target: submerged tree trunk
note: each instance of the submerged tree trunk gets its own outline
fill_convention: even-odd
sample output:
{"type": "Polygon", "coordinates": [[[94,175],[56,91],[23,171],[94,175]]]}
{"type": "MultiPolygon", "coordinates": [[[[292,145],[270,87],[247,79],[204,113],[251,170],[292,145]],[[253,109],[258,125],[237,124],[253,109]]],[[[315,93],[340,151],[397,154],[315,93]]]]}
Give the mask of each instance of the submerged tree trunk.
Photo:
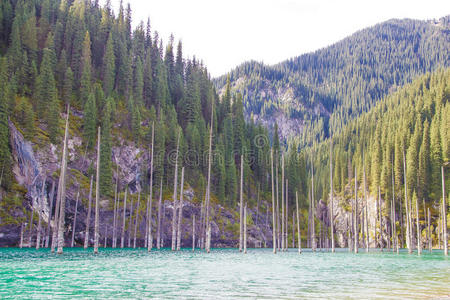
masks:
{"type": "Polygon", "coordinates": [[[195,218],[195,214],[193,214],[192,219],[192,250],[194,253],[195,249],[195,220],[196,222],[195,218]]]}
{"type": "Polygon", "coordinates": [[[241,155],[240,172],[240,205],[239,203],[240,211],[240,228],[239,247],[239,252],[242,252],[243,248],[243,239],[244,223],[243,225],[244,220],[243,217],[244,219],[243,195],[243,155],[241,155]]]}
{"type": "Polygon", "coordinates": [[[275,173],[276,173],[275,177],[276,181],[276,212],[277,226],[276,224],[277,232],[277,247],[278,251],[280,251],[281,241],[280,231],[281,227],[280,221],[279,210],[279,181],[278,162],[278,154],[277,156],[275,166],[276,170],[275,173]]]}
{"type": "Polygon", "coordinates": [[[285,251],[289,250],[288,249],[288,231],[289,233],[288,226],[288,205],[288,179],[286,179],[285,192],[285,229],[285,251]]]}
{"type": "Polygon", "coordinates": [[[430,213],[430,209],[428,208],[427,214],[428,214],[427,218],[428,220],[427,224],[428,228],[428,245],[429,251],[431,254],[432,250],[432,240],[430,227],[431,219],[430,213]]]}
{"type": "Polygon", "coordinates": [[[369,252],[369,238],[368,219],[368,202],[366,192],[367,192],[366,181],[366,175],[364,159],[364,154],[363,157],[363,164],[364,162],[363,169],[363,174],[364,186],[363,184],[364,189],[364,193],[365,211],[365,224],[366,232],[365,230],[366,236],[366,252],[369,252]]]}
{"type": "Polygon", "coordinates": [[[89,243],[89,239],[90,223],[91,213],[92,197],[93,179],[93,175],[91,175],[90,183],[90,187],[88,201],[88,210],[86,222],[86,228],[84,244],[84,249],[86,249],[88,247],[89,243]]]}
{"type": "Polygon", "coordinates": [[[70,109],[68,105],[65,132],[61,168],[61,190],[58,190],[58,197],[60,202],[59,213],[58,236],[58,246],[57,253],[62,255],[64,245],[65,209],[66,182],[67,163],[67,159],[68,153],[67,148],[69,129],[69,121],[70,109]]]}
{"type": "Polygon", "coordinates": [[[153,186],[153,165],[154,143],[154,121],[152,124],[151,152],[150,161],[150,176],[149,189],[149,193],[147,201],[147,216],[146,221],[147,219],[146,229],[147,227],[146,234],[146,245],[148,249],[148,252],[150,252],[152,248],[153,241],[152,228],[152,208],[153,186]]]}
{"type": "Polygon", "coordinates": [[[443,234],[444,246],[444,250],[445,256],[448,256],[448,245],[447,226],[447,214],[446,195],[445,182],[443,165],[442,167],[441,165],[442,183],[442,200],[443,220],[443,234]]]}
{"type": "Polygon", "coordinates": [[[244,212],[244,229],[243,227],[244,233],[244,241],[243,239],[244,245],[244,254],[248,253],[247,252],[247,203],[245,203],[244,212]]]}
{"type": "Polygon", "coordinates": [[[272,199],[272,235],[273,249],[273,253],[276,254],[276,211],[275,204],[274,185],[274,179],[273,160],[273,150],[272,148],[270,153],[271,157],[271,185],[272,191],[271,195],[272,199]]]}
{"type": "Polygon", "coordinates": [[[121,242],[121,248],[124,248],[125,240],[125,235],[126,217],[127,197],[127,194],[128,186],[125,186],[125,191],[123,209],[122,227],[121,242]]]}
{"type": "Polygon", "coordinates": [[[330,203],[331,201],[330,210],[331,210],[330,215],[330,221],[331,231],[330,233],[331,237],[332,251],[334,254],[335,250],[334,231],[333,217],[334,213],[333,208],[333,174],[332,155],[332,139],[330,139],[330,203]]]}
{"type": "Polygon", "coordinates": [[[286,229],[285,220],[285,196],[284,198],[285,192],[284,170],[284,153],[282,153],[281,156],[281,207],[281,250],[285,252],[285,233],[286,229]]]}
{"type": "Polygon", "coordinates": [[[298,203],[298,193],[296,190],[296,210],[297,224],[298,242],[298,252],[300,255],[302,251],[301,248],[301,239],[300,222],[299,206],[298,203]]]}
{"type": "Polygon", "coordinates": [[[292,216],[292,248],[295,248],[295,223],[296,219],[295,215],[295,211],[293,209],[292,216]]]}
{"type": "Polygon", "coordinates": [[[406,175],[407,177],[406,169],[405,154],[403,150],[403,159],[404,179],[405,200],[406,218],[406,223],[407,221],[406,228],[406,241],[408,249],[408,253],[412,254],[412,249],[411,228],[411,216],[410,211],[407,194],[407,186],[406,175]]]}
{"type": "Polygon", "coordinates": [[[176,224],[177,218],[176,220],[177,212],[177,199],[178,169],[178,156],[179,148],[180,134],[180,130],[178,133],[177,143],[176,154],[175,166],[174,175],[174,185],[173,200],[173,204],[172,225],[172,241],[171,239],[172,247],[172,251],[176,251],[176,228],[177,228],[176,224]]]}
{"type": "Polygon", "coordinates": [[[314,253],[316,250],[316,246],[315,227],[315,209],[314,190],[314,170],[313,159],[311,158],[312,177],[311,184],[311,192],[312,214],[311,218],[312,222],[312,249],[314,253]]]}
{"type": "Polygon", "coordinates": [[[46,180],[44,178],[41,191],[41,196],[42,197],[38,198],[39,203],[38,204],[38,226],[37,230],[36,247],[37,251],[40,247],[41,241],[41,234],[42,228],[41,229],[42,212],[42,205],[45,198],[45,182],[46,180]]]}
{"type": "Polygon", "coordinates": [[[134,227],[134,233],[133,244],[133,248],[136,248],[137,228],[138,230],[139,217],[140,199],[140,192],[139,190],[138,196],[138,200],[136,208],[136,213],[134,227]]]}
{"type": "Polygon", "coordinates": [[[381,207],[381,193],[380,186],[378,186],[378,207],[379,213],[380,231],[380,246],[382,252],[383,250],[383,227],[381,207]]]}
{"type": "Polygon", "coordinates": [[[74,245],[74,239],[76,226],[77,216],[78,207],[79,197],[80,188],[79,186],[76,197],[76,201],[74,217],[72,229],[72,233],[71,246],[73,249],[74,245]]]}
{"type": "Polygon", "coordinates": [[[101,129],[99,125],[98,130],[97,151],[97,160],[96,181],[96,190],[95,213],[94,234],[94,254],[98,253],[99,241],[99,201],[100,195],[99,191],[100,181],[100,149],[101,129]]]}
{"type": "Polygon", "coordinates": [[[419,255],[420,255],[422,251],[421,246],[421,234],[419,220],[419,208],[418,199],[416,199],[416,223],[417,241],[417,250],[419,255]]]}
{"type": "Polygon", "coordinates": [[[53,207],[53,202],[55,186],[55,181],[52,181],[52,187],[49,198],[50,208],[48,216],[47,229],[46,235],[45,246],[47,248],[49,247],[50,235],[51,223],[53,207]]]}
{"type": "Polygon", "coordinates": [[[24,225],[25,224],[21,223],[21,228],[20,239],[19,248],[23,248],[23,237],[24,225]]]}
{"type": "Polygon", "coordinates": [[[163,181],[161,177],[160,188],[160,193],[159,197],[158,208],[157,233],[157,249],[160,249],[161,247],[161,219],[162,201],[162,189],[163,181]]]}
{"type": "Polygon", "coordinates": [[[181,178],[180,193],[178,218],[178,222],[177,227],[178,225],[177,232],[177,245],[176,247],[178,252],[180,250],[181,246],[181,230],[182,214],[183,202],[184,182],[184,172],[185,168],[183,166],[182,169],[181,178]]]}
{"type": "Polygon", "coordinates": [[[130,208],[130,215],[128,225],[128,248],[131,248],[131,242],[132,230],[133,210],[134,206],[133,208],[134,201],[133,197],[129,196],[131,197],[130,208]]]}
{"type": "Polygon", "coordinates": [[[116,248],[117,240],[117,225],[118,201],[119,203],[118,194],[118,180],[119,176],[118,167],[119,165],[117,161],[116,172],[116,182],[115,187],[114,202],[114,206],[113,225],[112,244],[112,248],[116,248]]]}
{"type": "Polygon", "coordinates": [[[207,239],[206,246],[206,252],[208,253],[210,252],[211,236],[210,212],[210,195],[211,179],[212,147],[212,138],[213,122],[214,100],[212,103],[211,113],[210,128],[209,144],[208,163],[207,191],[206,214],[207,239]]]}

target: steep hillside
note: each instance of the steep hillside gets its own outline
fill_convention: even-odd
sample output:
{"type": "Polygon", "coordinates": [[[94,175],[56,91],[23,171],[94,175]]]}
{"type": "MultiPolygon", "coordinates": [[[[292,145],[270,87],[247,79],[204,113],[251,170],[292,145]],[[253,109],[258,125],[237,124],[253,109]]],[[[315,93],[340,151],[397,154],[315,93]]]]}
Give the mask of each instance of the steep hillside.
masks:
{"type": "MultiPolygon", "coordinates": [[[[338,130],[351,119],[368,110],[380,99],[422,74],[444,67],[450,66],[450,17],[448,16],[436,21],[400,20],[391,20],[360,31],[333,45],[308,54],[293,58],[276,65],[268,66],[253,61],[245,63],[229,73],[231,89],[243,92],[246,118],[252,118],[272,128],[274,121],[278,122],[282,137],[297,136],[302,144],[309,143],[313,140],[321,140],[330,135],[330,131],[338,130]]],[[[227,81],[227,74],[215,80],[216,87],[223,92],[227,81]]]]}

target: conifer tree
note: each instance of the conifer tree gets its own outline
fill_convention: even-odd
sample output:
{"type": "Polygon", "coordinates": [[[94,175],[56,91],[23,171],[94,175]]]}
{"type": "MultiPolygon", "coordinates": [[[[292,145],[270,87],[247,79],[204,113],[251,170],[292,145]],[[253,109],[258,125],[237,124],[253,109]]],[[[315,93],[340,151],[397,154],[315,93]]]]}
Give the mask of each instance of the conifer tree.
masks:
{"type": "Polygon", "coordinates": [[[96,137],[97,111],[95,101],[95,95],[91,92],[86,103],[84,107],[83,130],[84,137],[86,141],[88,148],[91,149],[95,144],[96,137]]]}
{"type": "Polygon", "coordinates": [[[81,104],[85,104],[88,100],[89,95],[91,90],[91,79],[92,73],[91,75],[92,70],[91,63],[91,41],[89,31],[87,31],[85,35],[82,47],[82,55],[80,65],[81,74],[80,89],[81,104]]]}
{"type": "Polygon", "coordinates": [[[105,54],[103,58],[103,85],[106,98],[110,96],[114,87],[115,73],[115,62],[114,47],[112,33],[110,33],[107,40],[105,54]]]}
{"type": "Polygon", "coordinates": [[[8,65],[7,61],[5,57],[0,58],[0,167],[3,172],[2,176],[2,180],[0,183],[1,186],[5,187],[9,187],[11,180],[12,176],[11,171],[11,156],[9,140],[9,131],[8,120],[7,105],[8,83],[8,78],[7,73],[8,65]]]}
{"type": "Polygon", "coordinates": [[[112,191],[112,170],[111,149],[112,145],[111,136],[111,108],[112,98],[107,98],[105,108],[103,111],[102,118],[101,142],[100,149],[101,149],[100,156],[100,193],[103,195],[110,195],[112,191]]]}
{"type": "Polygon", "coordinates": [[[62,90],[62,98],[66,105],[70,103],[71,103],[73,88],[73,79],[74,81],[73,73],[70,67],[69,66],[66,70],[64,77],[64,82],[62,90]]]}

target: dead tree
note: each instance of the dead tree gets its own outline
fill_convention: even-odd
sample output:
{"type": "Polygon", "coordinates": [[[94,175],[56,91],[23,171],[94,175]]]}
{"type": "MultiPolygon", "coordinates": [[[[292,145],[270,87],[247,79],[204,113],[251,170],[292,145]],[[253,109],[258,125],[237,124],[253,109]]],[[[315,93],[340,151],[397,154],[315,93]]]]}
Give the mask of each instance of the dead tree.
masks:
{"type": "Polygon", "coordinates": [[[131,243],[132,229],[133,211],[134,205],[133,207],[134,201],[134,200],[132,196],[131,195],[130,210],[130,215],[128,225],[128,248],[131,248],[131,243]]]}
{"type": "Polygon", "coordinates": [[[116,167],[116,182],[115,187],[114,202],[114,206],[113,225],[112,246],[112,248],[116,248],[117,240],[117,228],[116,230],[117,224],[118,202],[119,202],[118,195],[118,183],[119,173],[118,168],[119,164],[120,163],[116,162],[117,166],[116,167]]]}
{"type": "Polygon", "coordinates": [[[354,205],[355,209],[354,216],[355,220],[354,221],[355,226],[354,227],[354,252],[357,253],[358,253],[359,243],[359,236],[358,215],[359,217],[358,210],[358,196],[357,177],[357,169],[355,165],[355,201],[354,205]]]}
{"type": "Polygon", "coordinates": [[[125,232],[126,220],[126,216],[127,198],[127,194],[128,186],[125,186],[124,204],[123,207],[122,229],[121,240],[121,248],[124,248],[125,240],[125,232]]]}
{"type": "Polygon", "coordinates": [[[177,245],[176,247],[178,252],[180,250],[181,246],[181,230],[182,214],[183,202],[184,182],[184,172],[185,168],[183,166],[182,168],[181,178],[180,191],[179,207],[178,210],[179,210],[178,214],[178,218],[177,227],[178,225],[177,232],[177,245]]]}
{"type": "Polygon", "coordinates": [[[429,251],[431,254],[432,250],[432,242],[430,226],[431,218],[430,214],[430,210],[428,207],[428,214],[427,218],[428,222],[427,221],[428,231],[428,243],[429,251]]]}
{"type": "Polygon", "coordinates": [[[48,215],[47,230],[46,234],[45,247],[47,248],[49,247],[51,223],[53,207],[53,202],[55,186],[55,181],[52,181],[52,186],[49,198],[50,206],[49,214],[48,215]]]}
{"type": "Polygon", "coordinates": [[[330,217],[331,233],[332,251],[334,254],[335,250],[334,233],[333,216],[334,212],[333,211],[333,175],[332,156],[332,139],[330,139],[330,200],[331,204],[330,209],[330,217]]]}
{"type": "Polygon", "coordinates": [[[64,244],[64,233],[65,223],[64,225],[65,217],[65,205],[66,185],[67,159],[68,153],[67,146],[68,142],[69,126],[69,121],[70,109],[68,105],[67,111],[65,132],[61,168],[61,177],[60,175],[61,183],[61,189],[58,189],[58,196],[60,204],[59,209],[59,213],[58,236],[58,246],[57,253],[62,255],[64,244]]]}
{"type": "Polygon", "coordinates": [[[42,228],[41,229],[42,211],[42,205],[45,198],[45,178],[43,181],[41,192],[41,197],[38,198],[39,203],[38,204],[38,225],[36,243],[36,249],[38,250],[40,247],[41,236],[41,232],[42,228]]]}
{"type": "Polygon", "coordinates": [[[172,225],[172,241],[171,239],[172,247],[172,251],[176,251],[176,225],[177,205],[177,188],[178,180],[177,182],[178,176],[178,156],[179,150],[180,134],[181,130],[179,130],[178,135],[177,142],[176,155],[175,162],[174,179],[174,183],[173,204],[172,225]]]}
{"type": "Polygon", "coordinates": [[[158,208],[157,233],[157,249],[160,249],[161,247],[161,219],[162,201],[162,190],[163,180],[161,176],[160,189],[160,193],[159,197],[158,208]]]}
{"type": "Polygon", "coordinates": [[[312,173],[311,188],[311,193],[312,213],[311,217],[312,223],[312,249],[314,253],[316,250],[316,246],[315,227],[315,222],[314,217],[315,219],[315,209],[314,190],[314,167],[313,158],[313,154],[312,152],[311,161],[311,169],[312,173]]]}
{"type": "Polygon", "coordinates": [[[25,224],[21,223],[21,228],[20,239],[19,248],[23,248],[23,239],[24,225],[25,224]]]}
{"type": "Polygon", "coordinates": [[[284,153],[282,153],[281,156],[281,166],[282,170],[281,175],[281,250],[285,252],[285,232],[286,228],[285,223],[285,202],[284,198],[285,192],[284,171],[284,153]]]}
{"type": "Polygon", "coordinates": [[[73,224],[72,229],[72,233],[71,246],[73,249],[74,245],[74,241],[76,225],[77,217],[78,208],[79,196],[80,188],[79,186],[76,197],[76,202],[74,216],[73,224]]]}
{"type": "Polygon", "coordinates": [[[301,248],[301,239],[300,222],[299,206],[298,203],[298,193],[296,190],[296,210],[297,224],[298,242],[298,252],[300,255],[302,251],[301,248]]]}
{"type": "Polygon", "coordinates": [[[448,256],[448,245],[447,226],[447,214],[446,195],[445,182],[444,173],[444,169],[442,165],[441,167],[442,181],[442,200],[443,222],[443,234],[444,246],[444,250],[445,256],[448,256]]]}
{"type": "Polygon", "coordinates": [[[417,241],[417,250],[419,255],[420,255],[422,250],[421,247],[421,234],[419,220],[419,203],[418,205],[419,200],[417,198],[416,200],[416,223],[417,241]]]}
{"type": "Polygon", "coordinates": [[[212,140],[213,120],[214,102],[212,102],[211,114],[210,127],[209,146],[208,161],[208,173],[207,188],[206,215],[206,223],[207,233],[206,252],[208,253],[210,252],[211,234],[210,213],[210,192],[211,176],[211,172],[212,150],[212,140]]]}
{"type": "Polygon", "coordinates": [[[92,197],[93,179],[93,175],[91,175],[90,182],[90,187],[88,199],[88,210],[86,222],[86,228],[84,244],[84,249],[88,249],[87,248],[89,244],[89,239],[90,223],[91,213],[92,197]]]}
{"type": "Polygon", "coordinates": [[[244,254],[248,253],[247,252],[247,203],[245,203],[244,212],[244,229],[243,227],[244,233],[244,240],[243,238],[244,246],[244,254]]]}
{"type": "Polygon", "coordinates": [[[136,248],[137,229],[138,228],[139,218],[140,199],[140,190],[138,193],[138,200],[136,208],[136,213],[134,225],[134,233],[133,244],[133,248],[136,248]]]}
{"type": "Polygon", "coordinates": [[[151,152],[150,161],[150,172],[149,193],[147,203],[147,224],[146,229],[147,227],[146,238],[147,242],[146,246],[148,247],[148,251],[150,252],[152,248],[153,239],[152,232],[152,208],[153,186],[153,166],[154,144],[154,121],[152,124],[151,152]]]}
{"type": "Polygon", "coordinates": [[[240,177],[240,205],[239,203],[240,209],[240,229],[239,248],[239,252],[242,252],[243,248],[243,239],[244,223],[243,225],[244,220],[244,216],[243,197],[243,155],[241,155],[240,177]]]}
{"type": "Polygon", "coordinates": [[[406,218],[407,223],[406,230],[406,240],[408,249],[408,253],[412,254],[412,248],[411,229],[411,215],[408,201],[407,192],[407,183],[406,178],[407,176],[406,169],[405,154],[403,150],[403,159],[404,179],[405,198],[406,218]]]}
{"type": "Polygon", "coordinates": [[[94,234],[94,254],[98,253],[99,241],[99,201],[100,195],[99,191],[100,181],[100,149],[101,129],[99,125],[98,130],[97,151],[97,160],[96,181],[96,192],[95,213],[94,234]]]}
{"type": "Polygon", "coordinates": [[[364,189],[364,193],[365,211],[365,219],[366,237],[366,252],[369,252],[369,238],[368,219],[368,202],[366,192],[367,187],[366,186],[366,174],[365,169],[364,154],[363,156],[363,171],[364,189]]]}
{"type": "Polygon", "coordinates": [[[273,228],[272,229],[273,253],[276,254],[276,215],[275,217],[276,211],[275,206],[274,187],[274,179],[273,160],[273,150],[272,148],[270,153],[271,155],[271,185],[272,191],[271,195],[272,199],[272,222],[273,222],[272,226],[273,228]]]}
{"type": "Polygon", "coordinates": [[[194,253],[195,249],[195,214],[193,214],[192,219],[192,250],[194,253]]]}

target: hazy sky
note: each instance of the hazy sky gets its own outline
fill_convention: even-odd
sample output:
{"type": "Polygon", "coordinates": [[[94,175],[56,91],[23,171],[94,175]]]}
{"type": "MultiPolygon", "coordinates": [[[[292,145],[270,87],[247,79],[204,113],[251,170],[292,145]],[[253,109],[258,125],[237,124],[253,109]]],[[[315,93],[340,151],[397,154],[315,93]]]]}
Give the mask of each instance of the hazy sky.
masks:
{"type": "MultiPolygon", "coordinates": [[[[392,18],[437,19],[450,13],[450,0],[411,0],[407,1],[385,0],[370,1],[354,0],[231,0],[224,1],[208,0],[130,0],[134,25],[150,17],[152,30],[157,30],[166,43],[170,34],[174,34],[176,40],[182,39],[185,56],[191,57],[194,55],[205,63],[212,76],[222,75],[241,63],[251,59],[271,64],[321,48],[336,42],[358,30],[392,18]]],[[[116,10],[120,0],[112,0],[113,6],[116,10]]]]}

